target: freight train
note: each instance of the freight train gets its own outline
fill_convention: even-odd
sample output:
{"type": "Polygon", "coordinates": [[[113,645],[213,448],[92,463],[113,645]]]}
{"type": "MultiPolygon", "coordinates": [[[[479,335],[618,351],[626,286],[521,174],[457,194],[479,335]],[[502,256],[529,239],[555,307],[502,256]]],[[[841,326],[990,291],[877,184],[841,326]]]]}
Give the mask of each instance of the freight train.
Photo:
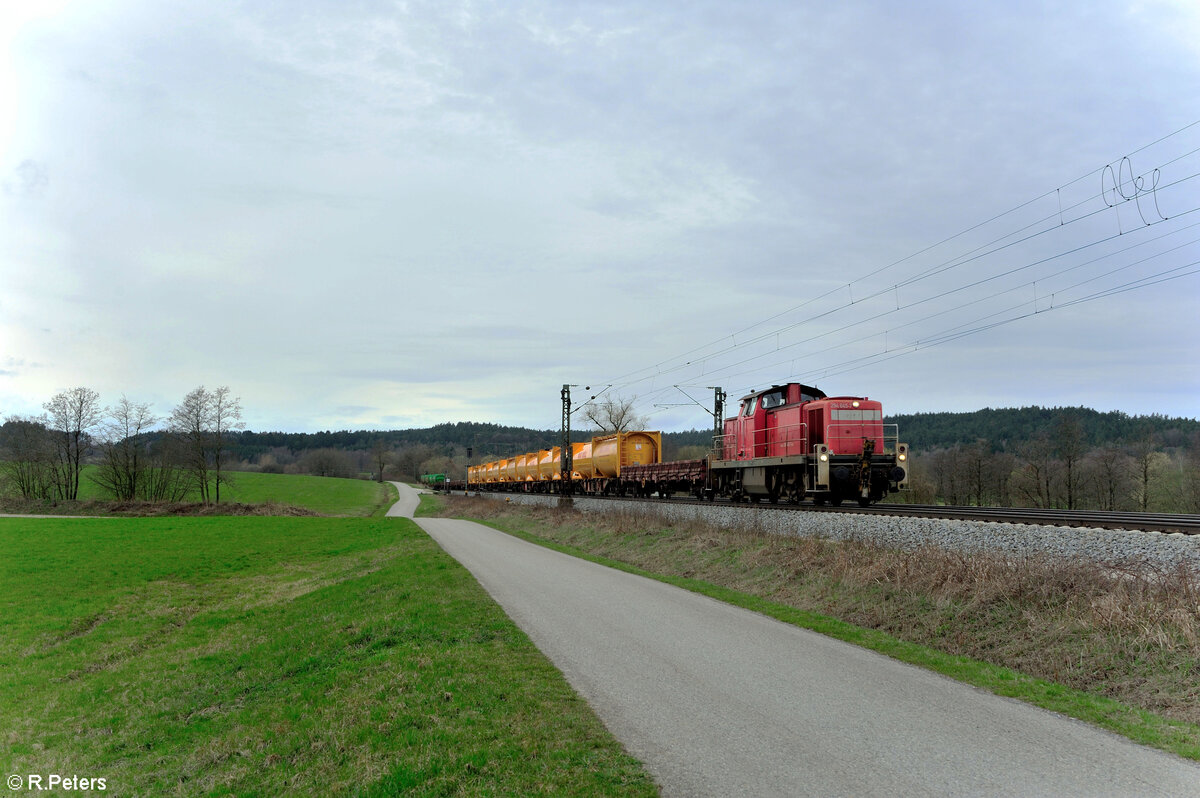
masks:
{"type": "Polygon", "coordinates": [[[737,415],[724,419],[723,433],[714,437],[712,452],[706,458],[663,463],[661,433],[648,431],[621,432],[593,437],[590,441],[571,444],[570,472],[564,472],[561,448],[555,447],[467,468],[467,489],[607,495],[669,496],[683,491],[697,497],[797,503],[804,499],[835,506],[850,498],[865,506],[907,486],[909,458],[908,445],[899,441],[895,425],[884,425],[881,403],[865,397],[829,397],[818,389],[795,382],[750,393],[740,400],[737,415]]]}

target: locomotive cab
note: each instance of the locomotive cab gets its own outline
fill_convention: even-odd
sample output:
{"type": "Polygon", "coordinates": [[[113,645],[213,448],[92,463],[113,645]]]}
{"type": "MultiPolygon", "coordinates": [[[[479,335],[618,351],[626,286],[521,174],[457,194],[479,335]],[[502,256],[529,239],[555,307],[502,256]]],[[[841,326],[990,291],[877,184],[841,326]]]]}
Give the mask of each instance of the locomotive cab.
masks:
{"type": "Polygon", "coordinates": [[[808,450],[807,426],[800,409],[803,404],[825,398],[825,394],[818,389],[796,383],[792,383],[749,394],[741,400],[738,415],[725,420],[723,443],[718,449],[726,460],[752,460],[765,457],[803,456],[808,450]]]}

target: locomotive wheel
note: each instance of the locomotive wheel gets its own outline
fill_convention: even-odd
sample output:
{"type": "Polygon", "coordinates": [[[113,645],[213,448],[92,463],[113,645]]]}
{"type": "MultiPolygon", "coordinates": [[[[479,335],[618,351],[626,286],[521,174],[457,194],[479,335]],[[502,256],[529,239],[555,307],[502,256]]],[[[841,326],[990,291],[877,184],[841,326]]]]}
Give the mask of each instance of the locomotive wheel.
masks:
{"type": "Polygon", "coordinates": [[[776,504],[779,500],[784,478],[781,473],[776,472],[769,473],[767,481],[767,498],[770,504],[776,504]]]}
{"type": "Polygon", "coordinates": [[[799,504],[803,498],[804,494],[803,479],[803,475],[793,474],[786,481],[784,488],[784,495],[789,504],[799,504]]]}
{"type": "Polygon", "coordinates": [[[829,504],[834,507],[837,507],[841,505],[843,500],[841,496],[831,496],[829,500],[829,504]]]}
{"type": "Polygon", "coordinates": [[[869,498],[859,497],[857,501],[860,507],[866,507],[870,506],[872,500],[869,498]]]}

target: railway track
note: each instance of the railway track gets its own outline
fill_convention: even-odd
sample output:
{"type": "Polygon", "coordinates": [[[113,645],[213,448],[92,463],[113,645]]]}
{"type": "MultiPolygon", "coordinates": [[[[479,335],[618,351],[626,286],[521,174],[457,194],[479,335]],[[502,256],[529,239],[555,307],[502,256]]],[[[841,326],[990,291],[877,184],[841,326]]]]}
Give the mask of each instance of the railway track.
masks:
{"type": "MultiPolygon", "coordinates": [[[[1200,516],[1194,515],[1126,512],[1078,511],[1028,508],[996,508],[961,506],[885,505],[866,508],[836,508],[840,512],[873,513],[883,515],[988,521],[993,522],[1167,532],[1165,533],[1200,534],[1200,516]]],[[[819,511],[824,511],[832,508],[809,508],[819,511]]]]}
{"type": "MultiPolygon", "coordinates": [[[[1200,515],[1126,512],[1079,511],[1049,509],[891,504],[879,504],[864,508],[853,506],[834,507],[805,504],[796,505],[782,504],[717,502],[725,506],[751,508],[769,508],[782,511],[836,513],[983,521],[1001,523],[1029,524],[1161,532],[1194,535],[1200,534],[1200,515]]],[[[587,496],[586,498],[634,504],[665,502],[711,506],[713,502],[679,498],[670,499],[606,496],[587,496]]],[[[507,495],[503,493],[489,494],[498,497],[507,495]]]]}

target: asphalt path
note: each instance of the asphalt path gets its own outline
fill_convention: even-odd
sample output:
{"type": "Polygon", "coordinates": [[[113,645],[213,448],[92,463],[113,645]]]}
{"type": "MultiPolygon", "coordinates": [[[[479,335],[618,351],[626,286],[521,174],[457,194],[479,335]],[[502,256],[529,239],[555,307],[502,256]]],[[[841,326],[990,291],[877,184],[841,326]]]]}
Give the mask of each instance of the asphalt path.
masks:
{"type": "MultiPolygon", "coordinates": [[[[699,595],[545,549],[477,524],[449,519],[416,520],[450,554],[461,562],[562,672],[632,754],[644,762],[667,796],[991,795],[1050,796],[1200,796],[1200,766],[1069,719],[699,595]]],[[[405,509],[416,505],[415,491],[399,485],[405,509]]]]}
{"type": "Polygon", "coordinates": [[[399,499],[388,510],[386,515],[392,517],[399,517],[412,518],[419,504],[419,495],[428,491],[416,489],[406,484],[398,482],[390,482],[399,491],[399,499]]]}

